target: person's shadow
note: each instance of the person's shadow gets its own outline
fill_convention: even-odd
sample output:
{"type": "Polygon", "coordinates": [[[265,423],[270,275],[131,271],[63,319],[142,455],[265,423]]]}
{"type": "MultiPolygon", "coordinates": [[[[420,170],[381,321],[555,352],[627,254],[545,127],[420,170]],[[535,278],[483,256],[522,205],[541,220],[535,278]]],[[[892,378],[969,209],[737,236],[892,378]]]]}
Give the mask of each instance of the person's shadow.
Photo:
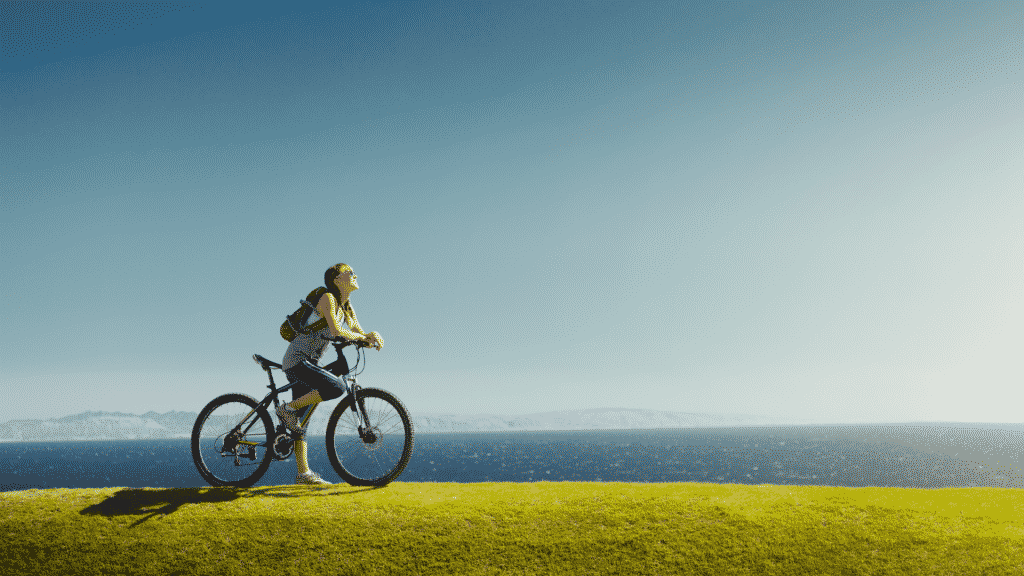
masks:
{"type": "Polygon", "coordinates": [[[189,504],[207,504],[228,502],[240,498],[255,497],[296,498],[300,497],[349,495],[368,490],[375,490],[382,487],[353,488],[347,485],[324,487],[317,487],[294,485],[283,485],[248,489],[232,488],[173,488],[169,489],[149,488],[134,489],[128,488],[119,491],[100,503],[85,508],[79,513],[85,515],[100,515],[108,517],[126,515],[141,516],[129,527],[134,528],[143,522],[158,515],[168,515],[189,504]]]}

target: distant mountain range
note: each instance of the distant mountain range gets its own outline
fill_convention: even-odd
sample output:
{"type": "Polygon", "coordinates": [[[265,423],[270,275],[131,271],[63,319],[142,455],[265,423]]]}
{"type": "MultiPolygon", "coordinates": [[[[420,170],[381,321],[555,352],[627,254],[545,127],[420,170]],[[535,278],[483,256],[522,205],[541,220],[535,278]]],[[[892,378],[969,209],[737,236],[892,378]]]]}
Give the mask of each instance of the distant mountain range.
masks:
{"type": "MultiPolygon", "coordinates": [[[[432,413],[412,415],[416,433],[614,429],[682,428],[703,427],[812,424],[816,421],[755,416],[673,412],[645,409],[600,408],[594,409],[544,412],[512,416],[481,414],[460,415],[432,413]]],[[[47,420],[12,420],[0,425],[0,441],[44,441],[188,438],[198,413],[173,411],[162,414],[150,411],[141,415],[113,412],[88,412],[47,420]]],[[[316,411],[307,431],[312,436],[325,435],[330,410],[316,411]]]]}

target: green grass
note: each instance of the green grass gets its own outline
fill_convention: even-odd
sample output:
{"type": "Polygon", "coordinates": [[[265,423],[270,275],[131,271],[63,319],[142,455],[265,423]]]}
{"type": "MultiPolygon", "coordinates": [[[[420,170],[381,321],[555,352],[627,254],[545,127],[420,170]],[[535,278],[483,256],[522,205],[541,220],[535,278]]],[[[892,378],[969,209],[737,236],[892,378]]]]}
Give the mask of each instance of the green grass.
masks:
{"type": "Polygon", "coordinates": [[[52,489],[0,493],[0,532],[6,553],[0,557],[0,574],[184,574],[249,575],[554,574],[776,574],[811,575],[1024,574],[1024,490],[996,488],[905,489],[691,483],[395,483],[383,488],[279,486],[244,489],[52,489]]]}

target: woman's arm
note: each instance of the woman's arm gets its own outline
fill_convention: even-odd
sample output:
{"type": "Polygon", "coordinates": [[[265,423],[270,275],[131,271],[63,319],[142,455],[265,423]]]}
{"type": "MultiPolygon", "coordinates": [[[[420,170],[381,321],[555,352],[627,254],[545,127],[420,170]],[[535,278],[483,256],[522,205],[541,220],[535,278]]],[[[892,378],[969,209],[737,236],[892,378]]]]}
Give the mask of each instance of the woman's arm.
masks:
{"type": "Polygon", "coordinates": [[[351,312],[351,319],[349,322],[349,326],[356,332],[364,336],[368,336],[368,334],[363,330],[359,324],[353,308],[351,312]]]}
{"type": "MultiPolygon", "coordinates": [[[[322,317],[327,319],[327,323],[330,335],[333,338],[342,337],[351,340],[368,341],[367,337],[360,331],[357,333],[344,328],[339,322],[336,316],[338,305],[333,294],[329,292],[321,297],[317,305],[316,310],[322,317]]],[[[353,321],[354,327],[358,329],[358,324],[353,321]]]]}
{"type": "Polygon", "coordinates": [[[383,341],[379,333],[373,332],[368,333],[363,330],[359,324],[353,309],[350,304],[350,309],[351,313],[349,321],[349,326],[356,332],[364,336],[367,342],[378,350],[382,350],[383,341]]]}
{"type": "Polygon", "coordinates": [[[349,322],[349,326],[355,331],[365,337],[367,342],[372,345],[378,350],[382,349],[383,341],[379,334],[375,332],[368,333],[363,330],[359,324],[355,314],[354,309],[351,309],[351,314],[349,322]]]}

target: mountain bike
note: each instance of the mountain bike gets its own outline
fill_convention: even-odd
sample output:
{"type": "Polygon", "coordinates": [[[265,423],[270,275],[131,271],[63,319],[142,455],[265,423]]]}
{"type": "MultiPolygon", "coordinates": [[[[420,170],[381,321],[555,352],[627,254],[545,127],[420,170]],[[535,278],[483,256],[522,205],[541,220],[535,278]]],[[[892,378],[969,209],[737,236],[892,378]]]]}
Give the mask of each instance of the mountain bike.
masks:
{"type": "MultiPolygon", "coordinates": [[[[279,395],[297,385],[297,380],[277,389],[270,370],[283,368],[279,364],[254,353],[253,359],[267,373],[271,392],[260,402],[245,394],[231,393],[215,398],[199,414],[193,428],[191,442],[193,460],[201,476],[213,486],[250,487],[264,475],[273,460],[287,460],[293,452],[295,441],[303,438],[314,407],[308,406],[300,410],[299,421],[303,432],[294,432],[279,421],[276,427],[268,409],[279,405],[279,395]]],[[[344,340],[333,342],[338,354],[338,361],[323,367],[339,378],[347,391],[329,417],[326,432],[327,453],[333,468],[342,479],[354,486],[384,486],[399,476],[407,465],[413,449],[414,427],[406,409],[399,399],[383,389],[359,387],[355,378],[360,372],[350,371],[341,349],[354,344],[357,348],[356,369],[363,355],[362,349],[370,345],[362,342],[344,340]]]]}

